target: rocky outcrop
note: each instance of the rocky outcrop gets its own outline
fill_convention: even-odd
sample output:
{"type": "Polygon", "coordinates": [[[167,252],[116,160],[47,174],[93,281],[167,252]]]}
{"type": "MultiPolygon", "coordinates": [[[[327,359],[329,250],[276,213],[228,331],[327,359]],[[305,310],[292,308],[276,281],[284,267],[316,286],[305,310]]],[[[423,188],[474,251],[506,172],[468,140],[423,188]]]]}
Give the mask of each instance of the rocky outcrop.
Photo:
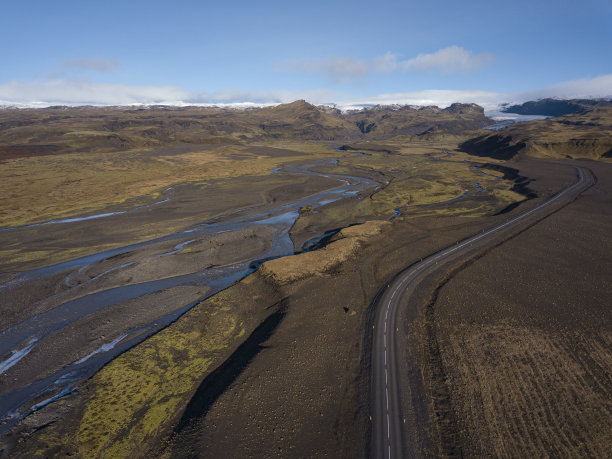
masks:
{"type": "Polygon", "coordinates": [[[454,114],[477,115],[484,116],[484,108],[476,104],[470,104],[454,103],[443,111],[454,114]]]}
{"type": "Polygon", "coordinates": [[[517,142],[510,136],[506,136],[498,134],[492,135],[486,135],[474,138],[460,144],[460,150],[467,153],[475,156],[486,157],[503,160],[511,159],[527,146],[524,142],[517,142]]]}
{"type": "Polygon", "coordinates": [[[356,125],[363,134],[367,134],[369,133],[376,128],[376,123],[369,123],[365,120],[360,120],[355,123],[356,125]]]}

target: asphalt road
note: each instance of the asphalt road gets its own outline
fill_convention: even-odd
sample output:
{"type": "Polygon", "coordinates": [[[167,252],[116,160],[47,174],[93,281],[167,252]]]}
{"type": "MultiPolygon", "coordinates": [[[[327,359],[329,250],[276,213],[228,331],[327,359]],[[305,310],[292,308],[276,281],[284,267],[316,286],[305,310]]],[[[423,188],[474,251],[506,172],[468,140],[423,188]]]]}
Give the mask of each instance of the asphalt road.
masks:
{"type": "Polygon", "coordinates": [[[532,209],[510,218],[506,221],[433,254],[408,267],[390,282],[383,294],[379,296],[376,312],[372,345],[370,409],[372,425],[371,457],[388,459],[421,456],[425,453],[414,439],[419,438],[419,434],[414,432],[418,418],[413,411],[418,408],[411,402],[407,402],[412,398],[401,391],[410,391],[411,382],[407,374],[406,365],[401,356],[405,350],[400,347],[406,343],[404,328],[398,325],[398,313],[404,305],[408,304],[408,299],[418,283],[436,271],[444,269],[447,264],[462,257],[470,257],[485,248],[500,242],[514,232],[530,225],[564,205],[595,183],[595,178],[590,170],[576,166],[577,181],[532,209]]]}

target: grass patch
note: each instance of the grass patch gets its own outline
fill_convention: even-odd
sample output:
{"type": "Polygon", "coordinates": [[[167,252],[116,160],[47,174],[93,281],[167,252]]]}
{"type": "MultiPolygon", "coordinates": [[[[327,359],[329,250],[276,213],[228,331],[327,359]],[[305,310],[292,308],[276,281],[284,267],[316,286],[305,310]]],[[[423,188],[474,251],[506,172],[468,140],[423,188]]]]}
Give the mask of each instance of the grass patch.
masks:
{"type": "Polygon", "coordinates": [[[254,154],[250,154],[247,147],[237,145],[225,146],[203,150],[194,145],[193,150],[171,155],[162,151],[127,151],[116,153],[75,153],[19,158],[7,161],[7,167],[0,168],[0,192],[7,198],[0,201],[0,227],[16,226],[97,212],[109,206],[119,206],[129,201],[135,205],[152,202],[169,186],[180,183],[252,175],[264,175],[288,160],[312,159],[314,154],[320,156],[337,154],[326,147],[307,144],[280,145],[284,148],[305,148],[289,158],[280,154],[276,157],[254,154]],[[235,159],[235,154],[240,154],[240,159],[235,159]]]}
{"type": "Polygon", "coordinates": [[[74,249],[55,249],[34,251],[30,251],[27,247],[20,249],[12,249],[0,250],[0,266],[4,270],[10,271],[15,270],[19,270],[21,264],[44,261],[48,265],[53,264],[87,255],[91,253],[95,253],[110,249],[119,244],[101,244],[95,246],[72,248],[74,249]]]}
{"type": "MultiPolygon", "coordinates": [[[[353,155],[341,159],[338,166],[320,169],[333,173],[357,175],[356,169],[363,171],[363,175],[372,176],[388,184],[368,197],[357,201],[335,204],[320,209],[313,215],[302,215],[296,223],[293,232],[309,227],[324,228],[334,228],[372,218],[388,219],[393,216],[396,208],[401,208],[402,218],[418,215],[449,215],[480,216],[498,211],[514,202],[523,200],[524,196],[509,190],[514,186],[514,182],[501,179],[502,173],[481,174],[472,164],[473,158],[466,154],[456,151],[457,144],[429,141],[417,141],[412,144],[388,143],[392,153],[362,149],[368,156],[355,156],[355,152],[349,151],[353,155]],[[470,196],[477,194],[476,183],[486,191],[480,196],[489,198],[485,203],[471,201],[462,206],[462,199],[450,205],[434,206],[430,205],[452,200],[467,192],[470,196]]],[[[354,150],[361,151],[358,143],[354,150]]]]}
{"type": "Polygon", "coordinates": [[[268,261],[260,267],[259,274],[277,285],[285,285],[309,277],[317,275],[323,275],[342,264],[356,253],[364,242],[369,238],[380,234],[391,223],[387,221],[369,221],[363,224],[345,228],[336,235],[335,240],[323,248],[318,250],[268,261]]]}

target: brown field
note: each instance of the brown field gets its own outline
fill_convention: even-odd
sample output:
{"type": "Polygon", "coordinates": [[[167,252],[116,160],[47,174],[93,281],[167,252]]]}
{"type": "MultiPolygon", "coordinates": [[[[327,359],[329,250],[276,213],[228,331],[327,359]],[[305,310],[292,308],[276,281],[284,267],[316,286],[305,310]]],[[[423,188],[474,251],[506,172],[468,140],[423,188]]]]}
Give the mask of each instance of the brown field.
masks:
{"type": "Polygon", "coordinates": [[[599,178],[598,184],[565,208],[486,254],[454,275],[439,291],[433,307],[433,323],[450,398],[452,417],[456,422],[448,435],[455,435],[464,455],[472,457],[494,456],[605,457],[612,443],[612,430],[608,421],[612,413],[612,323],[609,312],[609,302],[612,292],[609,276],[612,271],[610,230],[612,223],[609,213],[601,214],[612,191],[610,185],[611,167],[590,163],[599,178]]]}

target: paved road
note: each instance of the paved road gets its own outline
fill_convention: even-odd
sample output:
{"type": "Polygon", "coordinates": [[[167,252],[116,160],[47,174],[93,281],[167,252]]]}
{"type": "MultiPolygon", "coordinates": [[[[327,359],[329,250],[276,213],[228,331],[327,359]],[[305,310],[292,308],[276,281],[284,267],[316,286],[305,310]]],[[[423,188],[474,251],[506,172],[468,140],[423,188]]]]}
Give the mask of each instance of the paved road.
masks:
{"type": "Polygon", "coordinates": [[[552,212],[573,199],[594,183],[595,179],[590,170],[576,166],[577,181],[532,209],[515,216],[500,224],[461,241],[452,246],[435,253],[411,266],[397,276],[389,285],[378,301],[373,333],[370,408],[372,423],[371,457],[387,459],[420,456],[424,453],[412,439],[420,437],[415,432],[415,415],[412,411],[416,409],[411,403],[401,403],[411,398],[401,393],[402,386],[401,381],[407,379],[405,363],[400,364],[401,346],[406,343],[402,328],[398,324],[398,310],[407,300],[416,285],[436,270],[443,269],[444,265],[463,256],[472,255],[486,247],[499,242],[510,233],[529,225],[552,212]]]}

